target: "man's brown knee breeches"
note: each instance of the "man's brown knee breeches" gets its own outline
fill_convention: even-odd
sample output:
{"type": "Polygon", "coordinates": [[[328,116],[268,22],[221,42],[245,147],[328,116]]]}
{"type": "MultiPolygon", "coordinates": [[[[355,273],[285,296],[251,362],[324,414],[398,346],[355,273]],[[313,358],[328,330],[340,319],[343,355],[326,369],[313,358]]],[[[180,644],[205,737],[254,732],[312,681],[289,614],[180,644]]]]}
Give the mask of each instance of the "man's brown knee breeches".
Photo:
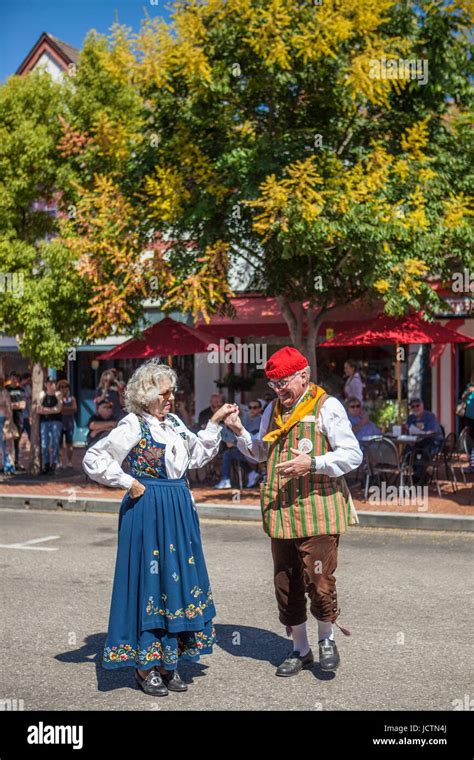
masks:
{"type": "Polygon", "coordinates": [[[340,534],[329,534],[293,539],[272,539],[272,553],[274,564],[274,574],[275,592],[278,605],[280,622],[288,626],[299,625],[307,620],[306,607],[306,592],[310,599],[310,610],[313,616],[320,620],[334,622],[339,614],[337,606],[336,580],[333,574],[337,566],[337,556],[340,534]]]}

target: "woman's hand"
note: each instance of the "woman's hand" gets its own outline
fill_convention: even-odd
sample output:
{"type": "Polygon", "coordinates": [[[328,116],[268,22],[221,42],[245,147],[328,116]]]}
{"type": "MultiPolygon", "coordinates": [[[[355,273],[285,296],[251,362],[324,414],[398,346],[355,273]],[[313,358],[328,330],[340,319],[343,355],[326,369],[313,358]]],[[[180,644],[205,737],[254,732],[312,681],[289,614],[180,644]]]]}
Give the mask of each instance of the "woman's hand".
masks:
{"type": "Polygon", "coordinates": [[[131,487],[130,486],[129,493],[130,497],[134,499],[139,497],[143,494],[146,489],[146,488],[143,484],[136,480],[134,480],[131,487]]]}
{"type": "Polygon", "coordinates": [[[226,417],[239,411],[237,404],[226,403],[221,406],[213,415],[211,418],[211,422],[218,424],[223,421],[225,421],[226,417]]]}

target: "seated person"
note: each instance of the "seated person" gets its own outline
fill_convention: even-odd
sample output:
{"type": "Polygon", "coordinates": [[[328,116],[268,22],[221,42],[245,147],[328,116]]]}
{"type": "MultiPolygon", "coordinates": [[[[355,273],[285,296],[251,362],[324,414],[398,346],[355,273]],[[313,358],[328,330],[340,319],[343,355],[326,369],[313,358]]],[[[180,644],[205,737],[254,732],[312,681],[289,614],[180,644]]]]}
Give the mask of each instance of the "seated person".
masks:
{"type": "Polygon", "coordinates": [[[88,447],[99,440],[107,436],[109,432],[117,426],[119,419],[114,413],[114,407],[112,402],[103,400],[97,404],[97,413],[92,415],[88,422],[88,427],[89,431],[86,439],[88,447]]]}
{"type": "Polygon", "coordinates": [[[410,434],[427,436],[427,440],[420,442],[432,451],[437,451],[443,440],[443,432],[440,424],[435,414],[425,409],[423,401],[419,398],[415,398],[410,401],[409,406],[411,411],[404,426],[404,431],[410,434]]]}
{"type": "MultiPolygon", "coordinates": [[[[260,399],[254,399],[249,401],[248,406],[248,414],[244,415],[242,419],[242,425],[252,434],[258,434],[262,415],[263,407],[262,403],[260,399]]],[[[253,466],[249,463],[250,468],[251,468],[248,474],[247,487],[251,488],[255,486],[258,480],[258,465],[253,466]]]]}
{"type": "Polygon", "coordinates": [[[431,411],[425,410],[423,401],[419,398],[415,398],[410,401],[409,405],[411,412],[408,416],[406,423],[403,427],[405,432],[415,435],[422,436],[426,436],[426,440],[420,439],[412,446],[407,446],[405,450],[405,457],[414,449],[416,450],[413,472],[414,472],[414,483],[422,484],[426,481],[427,469],[429,465],[429,460],[432,455],[438,452],[443,441],[443,432],[440,424],[435,414],[431,411]]]}
{"type": "Polygon", "coordinates": [[[374,435],[380,435],[381,431],[376,424],[372,422],[363,408],[362,403],[357,397],[350,397],[347,402],[347,412],[349,420],[351,423],[353,432],[360,444],[363,451],[363,444],[362,439],[374,435]]]}
{"type": "Polygon", "coordinates": [[[235,434],[225,426],[221,424],[222,430],[221,439],[225,448],[222,459],[222,463],[221,480],[213,487],[217,489],[229,489],[232,487],[230,479],[232,462],[236,461],[248,475],[251,469],[251,466],[246,458],[237,447],[236,438],[235,434]]]}
{"type": "Polygon", "coordinates": [[[223,395],[217,392],[213,392],[210,397],[210,405],[206,408],[201,411],[198,416],[198,430],[205,429],[208,422],[216,411],[221,407],[224,402],[223,395]]]}

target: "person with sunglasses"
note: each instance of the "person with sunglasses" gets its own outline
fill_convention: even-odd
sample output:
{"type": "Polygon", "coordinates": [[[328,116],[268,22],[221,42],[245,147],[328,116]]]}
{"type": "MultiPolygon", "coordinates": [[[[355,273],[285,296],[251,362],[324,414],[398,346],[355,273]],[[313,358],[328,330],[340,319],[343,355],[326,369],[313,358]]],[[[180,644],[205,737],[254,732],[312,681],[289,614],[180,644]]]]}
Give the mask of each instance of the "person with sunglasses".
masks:
{"type": "MultiPolygon", "coordinates": [[[[248,412],[243,418],[243,424],[246,430],[252,435],[258,434],[260,427],[263,409],[261,400],[257,398],[257,399],[250,400],[247,406],[248,412]]],[[[252,488],[257,485],[259,477],[258,469],[252,468],[249,472],[247,478],[247,487],[252,488]]]]}
{"type": "Polygon", "coordinates": [[[407,418],[404,430],[410,434],[429,436],[429,442],[427,438],[427,443],[433,451],[436,451],[443,439],[443,431],[436,415],[432,412],[425,409],[423,401],[419,398],[413,398],[409,403],[410,413],[407,418]]]}
{"type": "MultiPolygon", "coordinates": [[[[217,490],[232,488],[231,479],[231,468],[233,462],[237,463],[242,469],[247,476],[247,488],[254,488],[258,479],[258,473],[236,445],[236,435],[229,429],[225,426],[222,432],[222,440],[226,446],[222,458],[222,466],[221,477],[219,481],[214,487],[217,490]]],[[[243,415],[243,424],[246,430],[252,434],[258,432],[260,426],[261,414],[261,402],[257,400],[254,402],[250,402],[247,408],[249,412],[243,415]]]]}
{"type": "Polygon", "coordinates": [[[102,660],[103,668],[111,669],[129,666],[134,667],[137,686],[150,696],[167,696],[169,691],[184,692],[189,688],[178,674],[177,665],[182,660],[198,661],[201,655],[211,653],[216,639],[213,621],[215,609],[202,546],[198,516],[186,477],[187,469],[202,467],[218,453],[221,437],[220,423],[239,408],[232,404],[224,404],[213,413],[204,430],[192,433],[172,410],[177,378],[173,369],[154,359],[141,365],[133,374],[125,389],[125,406],[128,413],[107,436],[91,446],[84,456],[83,467],[90,478],[104,485],[127,489],[120,507],[117,554],[108,629],[102,660]],[[121,468],[125,459],[130,472],[121,468]]]}
{"type": "Polygon", "coordinates": [[[310,381],[310,371],[307,359],[294,347],[285,347],[276,352],[265,364],[264,371],[277,398],[264,409],[258,435],[251,436],[245,429],[237,413],[231,414],[224,423],[237,435],[237,443],[242,453],[258,462],[267,461],[266,482],[260,491],[264,531],[270,536],[274,568],[274,583],[280,621],[293,641],[293,650],[276,671],[277,676],[286,677],[295,676],[304,668],[311,667],[314,659],[307,636],[306,625],[307,615],[305,594],[309,594],[311,614],[317,619],[320,668],[334,671],[340,662],[333,629],[334,622],[347,636],[349,631],[335,622],[340,613],[337,604],[335,571],[340,534],[358,520],[344,475],[358,467],[362,461],[361,451],[341,402],[310,381]]]}
{"type": "Polygon", "coordinates": [[[425,409],[423,401],[419,398],[413,398],[409,403],[410,413],[407,418],[406,423],[403,427],[404,432],[418,436],[417,442],[412,446],[410,445],[405,448],[405,456],[409,454],[414,447],[416,452],[413,470],[413,483],[421,485],[426,483],[430,457],[437,453],[442,445],[444,436],[443,431],[436,415],[432,412],[425,409]]]}
{"type": "Polygon", "coordinates": [[[371,421],[364,409],[361,401],[356,397],[350,397],[347,402],[347,407],[348,417],[352,427],[352,430],[363,451],[363,444],[362,439],[373,435],[377,435],[381,433],[381,431],[376,424],[371,421]]]}

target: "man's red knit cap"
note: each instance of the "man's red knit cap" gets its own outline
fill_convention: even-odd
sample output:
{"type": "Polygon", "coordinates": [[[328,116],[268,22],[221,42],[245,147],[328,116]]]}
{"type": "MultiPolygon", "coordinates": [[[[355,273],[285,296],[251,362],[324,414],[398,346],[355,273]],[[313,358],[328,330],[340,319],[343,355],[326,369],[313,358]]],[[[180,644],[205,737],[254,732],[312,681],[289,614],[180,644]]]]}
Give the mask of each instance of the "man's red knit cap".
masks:
{"type": "Polygon", "coordinates": [[[291,375],[308,366],[308,359],[294,347],[284,347],[276,352],[269,358],[264,367],[265,373],[269,379],[280,379],[291,375]]]}

